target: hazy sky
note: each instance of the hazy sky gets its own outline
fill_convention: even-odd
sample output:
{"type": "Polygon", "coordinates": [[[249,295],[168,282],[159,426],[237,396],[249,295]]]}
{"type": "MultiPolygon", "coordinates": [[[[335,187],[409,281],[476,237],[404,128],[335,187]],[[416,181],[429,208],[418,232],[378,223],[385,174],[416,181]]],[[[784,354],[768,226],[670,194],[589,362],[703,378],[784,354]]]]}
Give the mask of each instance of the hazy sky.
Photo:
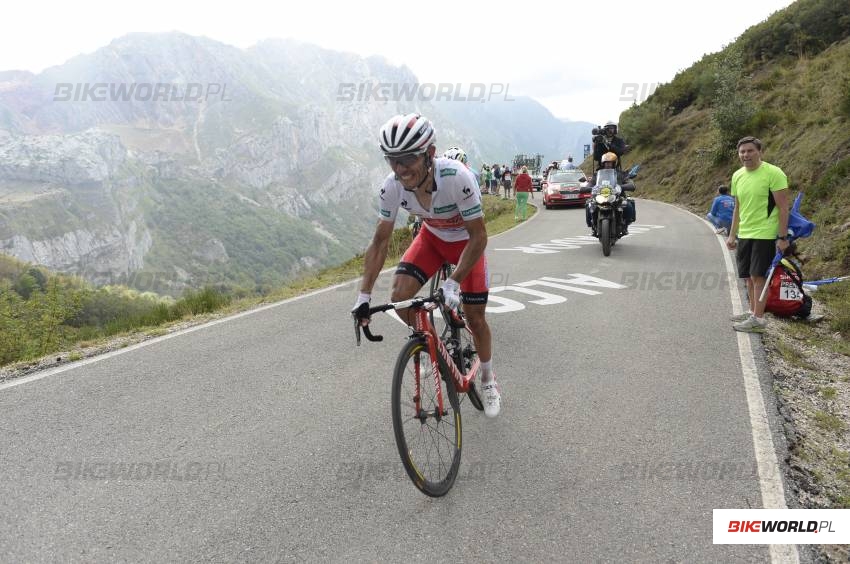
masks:
{"type": "Polygon", "coordinates": [[[179,31],[209,37],[244,49],[265,38],[291,38],[361,55],[384,55],[391,63],[407,65],[423,83],[507,83],[509,95],[531,95],[559,117],[600,123],[614,118],[654,84],[666,82],[708,53],[718,51],[751,26],[793,2],[786,0],[718,0],[690,3],[633,0],[552,4],[529,0],[504,5],[472,0],[445,4],[383,1],[375,2],[332,3],[321,0],[279,4],[249,0],[225,3],[151,0],[139,5],[111,1],[62,3],[10,2],[4,6],[0,34],[0,70],[23,69],[37,72],[82,53],[88,53],[129,32],[179,31]]]}

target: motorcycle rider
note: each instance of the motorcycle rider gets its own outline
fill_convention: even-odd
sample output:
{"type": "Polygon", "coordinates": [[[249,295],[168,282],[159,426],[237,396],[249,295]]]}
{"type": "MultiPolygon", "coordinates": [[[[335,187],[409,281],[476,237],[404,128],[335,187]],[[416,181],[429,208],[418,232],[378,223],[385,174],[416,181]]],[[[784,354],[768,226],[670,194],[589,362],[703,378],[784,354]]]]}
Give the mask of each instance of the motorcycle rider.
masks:
{"type": "MultiPolygon", "coordinates": [[[[627,204],[623,219],[623,225],[620,236],[628,235],[628,225],[634,221],[636,216],[636,212],[634,200],[625,196],[625,189],[633,187],[634,185],[628,176],[628,172],[618,170],[617,175],[617,181],[619,186],[623,189],[627,204]]],[[[608,152],[601,156],[601,169],[612,169],[617,168],[618,158],[616,154],[612,152],[608,152]]],[[[586,209],[586,220],[587,226],[591,228],[592,234],[595,238],[597,235],[597,228],[591,210],[593,198],[587,200],[586,209]]],[[[596,187],[598,172],[595,172],[589,183],[590,186],[596,187]]]]}
{"type": "Polygon", "coordinates": [[[618,129],[617,124],[612,121],[608,121],[600,130],[596,130],[597,134],[593,138],[593,160],[598,163],[600,168],[602,167],[601,159],[605,153],[612,152],[619,158],[628,152],[629,148],[622,137],[618,136],[618,129]]]}

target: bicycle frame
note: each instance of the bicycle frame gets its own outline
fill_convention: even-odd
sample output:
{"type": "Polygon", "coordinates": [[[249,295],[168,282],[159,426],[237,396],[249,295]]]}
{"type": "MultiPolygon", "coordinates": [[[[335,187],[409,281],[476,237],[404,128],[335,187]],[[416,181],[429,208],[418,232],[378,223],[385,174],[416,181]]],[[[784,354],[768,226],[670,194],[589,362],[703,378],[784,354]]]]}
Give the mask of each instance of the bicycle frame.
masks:
{"type": "MultiPolygon", "coordinates": [[[[438,407],[441,415],[444,411],[443,396],[440,382],[440,367],[444,368],[451,377],[458,393],[470,393],[471,382],[480,367],[480,359],[477,355],[466,375],[458,369],[442,338],[438,334],[429,316],[430,312],[442,303],[441,290],[429,298],[416,297],[400,302],[387,304],[370,308],[367,303],[361,305],[360,317],[386,311],[413,308],[414,312],[413,325],[413,333],[411,337],[426,341],[429,356],[432,362],[434,383],[438,407]]],[[[443,309],[443,317],[452,329],[451,334],[456,335],[458,331],[468,331],[474,343],[474,334],[463,320],[455,321],[457,318],[451,310],[443,309]]],[[[354,326],[357,345],[360,346],[360,335],[361,329],[368,340],[378,342],[383,340],[382,336],[372,334],[368,325],[361,327],[355,314],[354,326]]],[[[415,378],[415,403],[417,411],[421,411],[421,376],[417,362],[415,378]]]]}
{"type": "MultiPolygon", "coordinates": [[[[430,321],[426,307],[416,307],[414,323],[414,337],[418,335],[425,338],[432,363],[433,378],[438,407],[442,414],[444,410],[442,389],[440,385],[440,373],[439,366],[443,365],[451,376],[458,393],[465,393],[469,391],[470,383],[480,367],[480,358],[476,357],[470,369],[466,375],[462,374],[455,364],[443,340],[439,338],[433,325],[430,321]]],[[[421,376],[417,365],[416,384],[416,407],[418,412],[421,408],[419,402],[421,387],[421,376]]],[[[462,329],[471,332],[467,326],[462,329]]]]}

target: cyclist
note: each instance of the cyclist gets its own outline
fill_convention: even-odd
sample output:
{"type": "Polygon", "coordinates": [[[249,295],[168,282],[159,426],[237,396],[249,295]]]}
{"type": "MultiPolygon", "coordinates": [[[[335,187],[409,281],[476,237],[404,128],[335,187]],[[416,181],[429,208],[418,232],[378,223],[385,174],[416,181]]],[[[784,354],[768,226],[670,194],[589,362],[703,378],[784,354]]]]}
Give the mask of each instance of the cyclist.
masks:
{"type": "Polygon", "coordinates": [[[451,147],[444,152],[443,157],[459,161],[463,164],[468,166],[468,159],[466,154],[461,148],[457,147],[451,147]]]}
{"type": "Polygon", "coordinates": [[[468,158],[464,150],[458,147],[452,147],[444,152],[443,157],[458,161],[465,165],[467,169],[471,171],[477,187],[480,193],[481,192],[480,185],[478,181],[478,174],[473,170],[468,162],[468,158]]]}
{"type": "MultiPolygon", "coordinates": [[[[368,306],[375,281],[385,261],[397,213],[400,207],[423,218],[423,228],[403,256],[394,275],[391,300],[395,302],[412,298],[445,261],[457,265],[451,276],[441,285],[446,304],[454,309],[462,300],[467,321],[474,335],[476,349],[481,361],[481,394],[487,417],[497,417],[501,407],[501,396],[492,365],[491,332],[484,315],[489,294],[487,264],[484,252],[487,242],[487,234],[483,216],[480,193],[470,171],[457,161],[445,158],[435,158],[435,132],[430,120],[416,113],[392,116],[379,132],[380,146],[392,171],[385,179],[379,197],[380,216],[373,238],[365,253],[363,277],[359,294],[352,312],[362,325],[368,324],[368,306]]],[[[405,310],[399,310],[398,315],[409,323],[413,320],[405,310]]]]}

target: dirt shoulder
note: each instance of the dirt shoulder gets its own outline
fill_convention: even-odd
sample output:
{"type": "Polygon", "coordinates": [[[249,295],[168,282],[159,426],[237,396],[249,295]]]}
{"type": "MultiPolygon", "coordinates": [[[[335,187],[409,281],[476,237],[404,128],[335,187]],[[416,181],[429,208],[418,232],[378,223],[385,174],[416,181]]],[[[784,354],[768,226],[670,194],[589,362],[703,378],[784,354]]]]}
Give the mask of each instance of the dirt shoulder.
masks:
{"type": "MultiPolygon", "coordinates": [[[[763,338],[767,361],[773,376],[778,408],[781,414],[789,451],[786,461],[789,480],[788,487],[802,508],[850,508],[850,348],[840,333],[832,332],[828,323],[830,312],[815,296],[814,314],[827,315],[827,320],[817,323],[771,318],[763,338]]],[[[820,550],[824,562],[850,562],[850,545],[821,545],[820,550]]]]}

